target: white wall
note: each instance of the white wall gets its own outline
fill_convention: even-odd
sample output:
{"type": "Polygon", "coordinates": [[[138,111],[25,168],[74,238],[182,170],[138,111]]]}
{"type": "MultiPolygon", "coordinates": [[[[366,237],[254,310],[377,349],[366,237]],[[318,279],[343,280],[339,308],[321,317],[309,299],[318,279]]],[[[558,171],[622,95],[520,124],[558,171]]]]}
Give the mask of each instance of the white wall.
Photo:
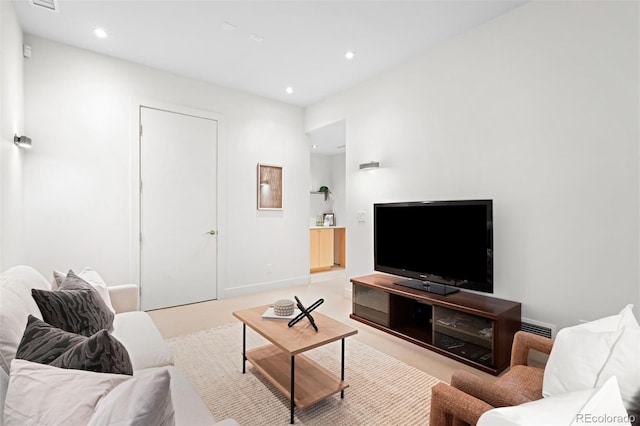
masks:
{"type": "Polygon", "coordinates": [[[1,82],[0,91],[0,271],[24,262],[23,179],[23,157],[25,153],[13,143],[14,134],[24,135],[23,121],[24,111],[22,39],[22,33],[16,17],[12,2],[1,1],[0,6],[0,78],[1,82]]]}
{"type": "Polygon", "coordinates": [[[343,226],[346,224],[345,209],[346,190],[345,183],[345,167],[346,155],[344,154],[330,155],[331,179],[332,184],[331,188],[333,200],[333,211],[335,214],[336,225],[343,226]]]}
{"type": "Polygon", "coordinates": [[[93,267],[110,283],[137,281],[137,277],[130,273],[132,260],[137,254],[130,252],[131,184],[131,130],[137,123],[130,123],[132,99],[145,98],[222,114],[223,136],[219,142],[225,158],[220,158],[219,170],[224,172],[225,196],[219,200],[219,217],[226,217],[226,226],[218,232],[225,243],[217,249],[226,258],[221,297],[275,287],[309,282],[308,224],[309,186],[308,142],[302,130],[303,116],[301,109],[64,45],[31,35],[25,35],[26,42],[32,45],[33,55],[25,64],[25,123],[34,145],[25,164],[26,260],[47,275],[54,269],[93,267]],[[258,162],[284,165],[284,210],[275,212],[256,210],[256,166],[258,162]]]}
{"type": "Polygon", "coordinates": [[[345,118],[347,123],[346,174],[349,277],[373,272],[371,205],[375,202],[450,199],[490,198],[494,199],[495,296],[523,302],[523,316],[563,326],[617,312],[628,302],[640,306],[639,263],[639,133],[638,4],[634,2],[532,2],[426,52],[407,63],[306,109],[305,129],[313,129],[345,118]],[[357,172],[359,162],[379,160],[382,168],[372,173],[357,172]],[[367,223],[357,223],[356,212],[367,211],[367,223]]]}

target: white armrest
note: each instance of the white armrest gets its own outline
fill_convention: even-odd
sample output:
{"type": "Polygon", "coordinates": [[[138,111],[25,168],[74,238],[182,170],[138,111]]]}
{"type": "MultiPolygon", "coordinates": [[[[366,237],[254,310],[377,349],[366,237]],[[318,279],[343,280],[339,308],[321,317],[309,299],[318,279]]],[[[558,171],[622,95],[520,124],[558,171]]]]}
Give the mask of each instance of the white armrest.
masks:
{"type": "Polygon", "coordinates": [[[140,310],[140,299],[138,285],[134,284],[123,284],[125,285],[111,286],[107,287],[111,301],[113,307],[117,313],[136,311],[140,310]]]}

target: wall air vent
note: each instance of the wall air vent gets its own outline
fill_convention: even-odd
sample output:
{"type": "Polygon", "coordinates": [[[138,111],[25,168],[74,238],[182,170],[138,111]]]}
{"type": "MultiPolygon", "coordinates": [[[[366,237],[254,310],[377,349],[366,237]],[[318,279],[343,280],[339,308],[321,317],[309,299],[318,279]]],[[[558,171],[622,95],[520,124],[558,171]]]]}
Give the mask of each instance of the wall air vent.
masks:
{"type": "Polygon", "coordinates": [[[555,337],[557,325],[546,323],[525,318],[522,318],[521,325],[521,330],[527,332],[545,337],[551,338],[555,337]]]}
{"type": "Polygon", "coordinates": [[[34,6],[41,7],[55,12],[59,12],[59,5],[58,0],[29,0],[29,3],[33,5],[34,6]]]}

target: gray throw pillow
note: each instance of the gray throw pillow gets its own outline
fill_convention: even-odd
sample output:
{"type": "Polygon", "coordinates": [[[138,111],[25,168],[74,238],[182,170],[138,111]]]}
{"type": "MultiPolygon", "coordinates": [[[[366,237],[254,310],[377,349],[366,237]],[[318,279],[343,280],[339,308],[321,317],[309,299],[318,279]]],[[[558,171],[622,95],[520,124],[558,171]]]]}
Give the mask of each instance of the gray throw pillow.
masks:
{"type": "Polygon", "coordinates": [[[114,316],[94,287],[70,270],[58,290],[52,291],[32,289],[32,295],[42,314],[44,321],[60,329],[73,333],[90,336],[103,329],[109,330],[113,327],[114,316]]]}
{"type": "Polygon", "coordinates": [[[83,370],[106,373],[133,375],[133,368],[129,355],[123,344],[105,330],[101,330],[89,337],[68,332],[52,326],[37,318],[29,315],[26,327],[16,353],[16,358],[62,368],[83,370]]]}

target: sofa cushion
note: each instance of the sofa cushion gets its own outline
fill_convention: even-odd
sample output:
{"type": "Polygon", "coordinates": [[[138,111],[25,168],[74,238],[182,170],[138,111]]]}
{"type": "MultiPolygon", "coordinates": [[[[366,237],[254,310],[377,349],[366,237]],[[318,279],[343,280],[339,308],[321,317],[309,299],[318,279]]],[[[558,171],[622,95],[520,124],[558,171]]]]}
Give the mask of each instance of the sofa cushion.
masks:
{"type": "Polygon", "coordinates": [[[6,397],[7,390],[9,382],[9,376],[4,370],[0,368],[0,425],[3,425],[4,411],[4,405],[6,397]]]}
{"type": "Polygon", "coordinates": [[[165,372],[159,372],[144,379],[123,375],[64,369],[17,359],[12,362],[5,406],[5,426],[20,425],[55,425],[116,424],[120,425],[145,424],[173,424],[171,414],[173,410],[170,397],[170,376],[165,372]],[[152,420],[158,418],[158,414],[168,421],[164,423],[156,423],[152,420]],[[104,408],[114,409],[113,414],[104,413],[104,408]],[[155,406],[155,413],[150,413],[149,406],[155,406]],[[95,415],[101,405],[100,415],[95,415]]]}
{"type": "Polygon", "coordinates": [[[32,289],[32,295],[41,311],[43,320],[54,326],[70,332],[90,336],[103,329],[112,329],[114,315],[108,308],[98,293],[91,285],[70,270],[65,279],[57,291],[49,291],[32,289]]]}
{"type": "Polygon", "coordinates": [[[4,410],[4,426],[33,424],[34,425],[74,425],[87,424],[92,415],[97,402],[116,386],[131,378],[131,376],[102,373],[96,373],[87,371],[63,369],[42,364],[17,359],[12,361],[9,382],[4,410]]]}
{"type": "Polygon", "coordinates": [[[478,421],[476,426],[565,426],[585,424],[604,424],[595,422],[594,418],[605,415],[609,417],[619,416],[623,418],[627,416],[621,398],[616,379],[612,377],[600,388],[569,392],[515,406],[496,408],[483,413],[478,421]]]}
{"type": "Polygon", "coordinates": [[[11,268],[1,273],[0,275],[0,367],[8,374],[11,362],[14,358],[26,324],[28,315],[32,315],[38,318],[42,318],[40,311],[31,294],[31,289],[50,290],[50,285],[44,277],[32,267],[20,265],[11,268]]]}
{"type": "Polygon", "coordinates": [[[133,375],[133,368],[127,350],[122,343],[112,336],[106,330],[102,330],[89,337],[67,332],[52,326],[30,315],[23,337],[17,351],[16,358],[63,368],[84,370],[97,372],[133,375]]]}
{"type": "Polygon", "coordinates": [[[157,374],[158,371],[168,371],[171,377],[171,395],[175,412],[175,420],[177,425],[212,425],[216,423],[215,419],[202,401],[189,381],[179,369],[173,366],[167,367],[159,367],[136,371],[135,370],[134,377],[144,377],[148,375],[157,374]]]}
{"type": "MultiPolygon", "coordinates": [[[[109,292],[106,283],[96,271],[89,267],[85,267],[76,275],[78,276],[93,286],[93,287],[99,294],[111,312],[115,314],[116,312],[112,304],[109,292]]],[[[53,275],[52,287],[54,290],[59,288],[62,284],[67,275],[61,272],[54,270],[53,275]]]]}
{"type": "Polygon", "coordinates": [[[150,316],[146,312],[140,311],[134,311],[115,315],[113,335],[127,348],[133,367],[134,371],[146,368],[173,365],[173,357],[169,348],[150,316]]]}
{"type": "Polygon", "coordinates": [[[94,413],[88,423],[90,425],[110,425],[127,426],[142,425],[169,426],[175,424],[174,408],[172,402],[171,377],[168,371],[160,370],[119,384],[97,403],[94,413]]]}

